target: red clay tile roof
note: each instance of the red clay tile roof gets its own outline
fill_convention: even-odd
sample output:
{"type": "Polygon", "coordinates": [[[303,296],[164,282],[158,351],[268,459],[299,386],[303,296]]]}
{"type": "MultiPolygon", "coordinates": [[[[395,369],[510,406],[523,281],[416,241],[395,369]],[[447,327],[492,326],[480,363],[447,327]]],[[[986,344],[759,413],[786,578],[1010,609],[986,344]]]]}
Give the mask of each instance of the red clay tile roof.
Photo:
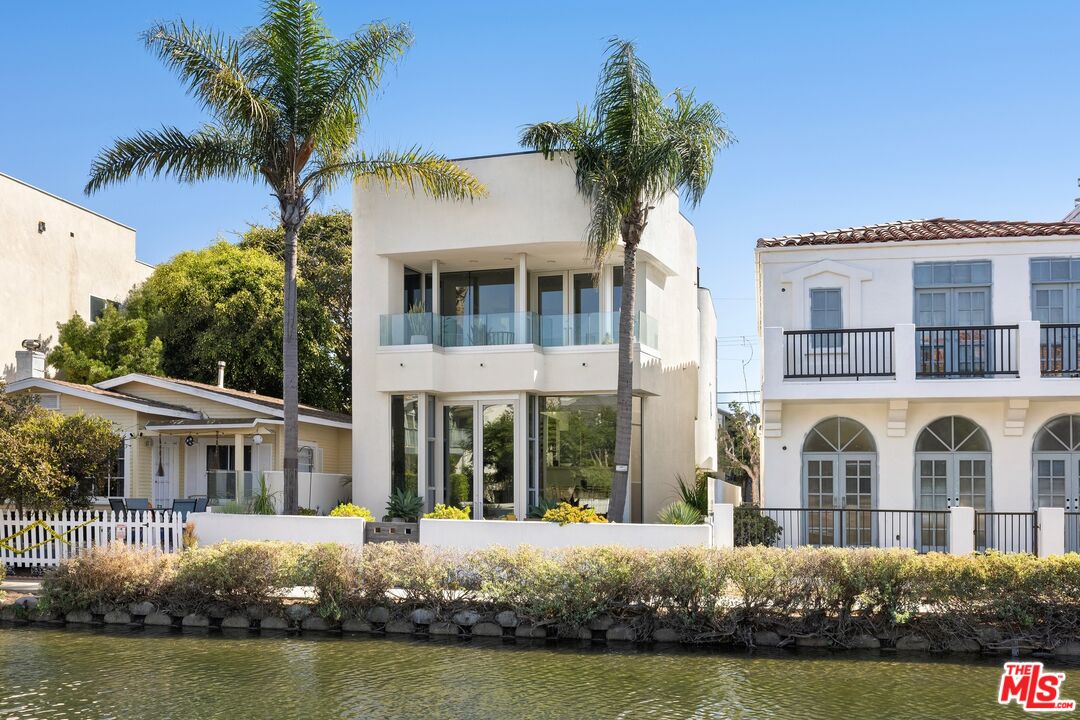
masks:
{"type": "Polygon", "coordinates": [[[1063,222],[992,221],[935,218],[923,220],[910,220],[874,225],[820,232],[759,239],[756,246],[762,248],[892,242],[903,241],[944,240],[974,238],[1032,237],[1047,236],[1080,236],[1080,224],[1063,222]]]}

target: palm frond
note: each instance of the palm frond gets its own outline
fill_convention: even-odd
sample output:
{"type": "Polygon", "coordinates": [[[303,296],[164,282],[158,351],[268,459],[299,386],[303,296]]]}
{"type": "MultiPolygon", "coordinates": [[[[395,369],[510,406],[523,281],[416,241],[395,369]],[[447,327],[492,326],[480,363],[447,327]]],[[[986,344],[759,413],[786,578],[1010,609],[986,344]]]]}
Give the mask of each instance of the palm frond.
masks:
{"type": "Polygon", "coordinates": [[[359,182],[377,182],[388,188],[403,187],[414,193],[419,190],[436,199],[471,200],[486,196],[487,192],[483,184],[467,171],[443,156],[416,148],[402,152],[385,151],[376,155],[368,156],[362,153],[348,157],[339,162],[320,166],[304,180],[305,188],[318,184],[329,188],[336,179],[349,178],[359,182]]]}
{"type": "Polygon", "coordinates": [[[177,72],[189,92],[200,100],[204,108],[216,114],[224,121],[239,122],[264,130],[272,124],[276,111],[269,101],[249,85],[250,77],[242,67],[242,44],[218,34],[205,31],[181,21],[169,23],[158,23],[143,33],[144,44],[157,55],[165,65],[177,72]]]}
{"type": "Polygon", "coordinates": [[[659,152],[672,156],[670,160],[674,165],[675,184],[684,189],[684,198],[692,207],[699,204],[712,175],[716,154],[735,140],[724,125],[723,114],[710,102],[697,103],[692,94],[675,91],[675,105],[667,119],[667,137],[659,152]]]}
{"type": "Polygon", "coordinates": [[[171,176],[182,182],[192,182],[211,178],[244,179],[258,178],[259,164],[247,139],[230,133],[217,126],[205,126],[198,131],[188,134],[174,127],[164,127],[157,131],[142,131],[130,138],[117,139],[110,148],[104,150],[93,160],[90,178],[84,190],[88,195],[108,185],[137,176],[171,176]]]}
{"type": "Polygon", "coordinates": [[[355,140],[358,120],[365,115],[369,97],[377,88],[387,66],[400,58],[412,44],[413,36],[411,29],[405,23],[392,26],[383,23],[373,23],[364,30],[337,44],[329,70],[329,84],[322,102],[322,111],[310,133],[320,139],[320,147],[346,148],[355,140]]]}
{"type": "Polygon", "coordinates": [[[316,4],[308,0],[270,0],[267,4],[265,18],[259,35],[265,48],[263,62],[268,66],[273,79],[271,92],[283,115],[288,133],[301,138],[318,118],[330,79],[329,60],[333,54],[334,43],[316,4]]]}

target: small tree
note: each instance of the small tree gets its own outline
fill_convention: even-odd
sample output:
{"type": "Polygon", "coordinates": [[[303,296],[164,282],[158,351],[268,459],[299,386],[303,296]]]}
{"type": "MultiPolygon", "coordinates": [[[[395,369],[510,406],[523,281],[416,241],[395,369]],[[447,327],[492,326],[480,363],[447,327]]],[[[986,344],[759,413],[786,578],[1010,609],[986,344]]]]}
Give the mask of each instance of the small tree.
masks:
{"type": "Polygon", "coordinates": [[[730,402],[729,407],[729,414],[724,425],[718,429],[719,469],[743,477],[743,497],[746,502],[756,505],[759,501],[760,455],[759,426],[761,421],[757,415],[748,411],[740,402],[730,402]]]}
{"type": "Polygon", "coordinates": [[[57,368],[60,378],[73,382],[91,384],[130,373],[162,374],[163,345],[158,337],[148,338],[146,319],[131,316],[110,303],[95,322],[87,323],[78,313],[65,323],[58,323],[58,344],[48,355],[48,363],[57,368]]]}
{"type": "Polygon", "coordinates": [[[87,507],[93,494],[93,481],[108,472],[121,441],[107,420],[82,414],[70,416],[41,409],[32,395],[6,395],[0,387],[0,503],[11,503],[18,509],[52,510],[87,507]]]}

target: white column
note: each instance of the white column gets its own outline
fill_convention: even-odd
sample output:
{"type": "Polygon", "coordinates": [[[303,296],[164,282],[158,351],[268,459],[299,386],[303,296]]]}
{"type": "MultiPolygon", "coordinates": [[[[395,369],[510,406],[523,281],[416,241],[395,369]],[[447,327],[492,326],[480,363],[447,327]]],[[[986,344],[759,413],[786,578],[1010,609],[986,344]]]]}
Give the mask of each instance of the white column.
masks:
{"type": "Polygon", "coordinates": [[[440,273],[438,260],[433,260],[431,271],[431,289],[432,293],[431,312],[438,315],[441,312],[440,305],[440,273]]]}
{"type": "Polygon", "coordinates": [[[949,553],[956,555],[969,555],[975,551],[974,543],[975,537],[975,512],[973,507],[950,507],[950,513],[948,534],[949,546],[949,553]]]}
{"type": "Polygon", "coordinates": [[[1064,508],[1056,507],[1044,507],[1037,510],[1038,537],[1037,556],[1042,557],[1065,554],[1065,513],[1064,508]]]}
{"type": "Polygon", "coordinates": [[[1019,327],[1016,340],[1016,346],[1012,351],[1017,353],[1019,374],[1021,379],[1031,382],[1041,377],[1041,323],[1034,321],[1022,321],[1018,323],[1019,327]]]}
{"type": "Polygon", "coordinates": [[[519,253],[515,281],[515,302],[516,324],[515,343],[535,342],[529,335],[529,326],[527,313],[528,309],[528,288],[527,257],[525,253],[519,253]]]}
{"type": "Polygon", "coordinates": [[[518,396],[514,427],[514,514],[519,520],[523,520],[527,517],[528,509],[528,471],[530,461],[528,435],[528,400],[526,392],[520,392],[518,396]]]}
{"type": "Polygon", "coordinates": [[[244,464],[244,437],[242,433],[235,433],[234,438],[235,461],[234,470],[236,479],[235,486],[235,498],[238,502],[242,500],[243,496],[243,477],[245,469],[244,464]]]}
{"type": "Polygon", "coordinates": [[[894,331],[894,370],[897,383],[900,388],[909,387],[915,382],[916,358],[915,335],[915,324],[897,324],[894,331]]]}
{"type": "Polygon", "coordinates": [[[417,418],[417,493],[424,501],[425,512],[432,510],[427,506],[427,488],[429,480],[427,476],[428,434],[428,411],[427,394],[420,392],[417,396],[418,409],[417,418]]]}
{"type": "Polygon", "coordinates": [[[734,505],[727,503],[717,503],[712,506],[712,547],[716,549],[733,547],[733,515],[734,505]]]}
{"type": "Polygon", "coordinates": [[[763,351],[762,379],[763,383],[762,394],[763,398],[770,398],[781,396],[785,370],[785,341],[782,327],[766,327],[763,331],[763,351]]]}

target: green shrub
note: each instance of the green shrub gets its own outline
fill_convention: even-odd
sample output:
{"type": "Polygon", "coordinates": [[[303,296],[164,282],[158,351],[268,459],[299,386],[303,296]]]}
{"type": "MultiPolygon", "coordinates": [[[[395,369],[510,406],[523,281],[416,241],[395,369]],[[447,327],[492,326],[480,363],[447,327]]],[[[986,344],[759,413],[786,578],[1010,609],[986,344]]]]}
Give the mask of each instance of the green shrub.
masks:
{"type": "Polygon", "coordinates": [[[527,514],[527,518],[538,519],[543,519],[546,512],[559,506],[560,502],[557,498],[549,498],[543,497],[539,499],[538,503],[530,507],[527,514]]]}
{"type": "Polygon", "coordinates": [[[94,548],[62,562],[58,567],[46,573],[42,581],[41,608],[61,613],[77,610],[125,607],[128,603],[147,601],[160,604],[169,592],[175,575],[178,556],[162,554],[156,551],[131,549],[121,542],[109,546],[94,548]]]}
{"type": "Polygon", "coordinates": [[[277,497],[279,493],[270,491],[264,475],[260,473],[259,482],[259,486],[257,491],[252,498],[250,505],[250,510],[252,514],[265,515],[273,515],[277,514],[275,503],[277,497]]]}
{"type": "Polygon", "coordinates": [[[183,553],[178,559],[176,575],[167,597],[168,608],[178,611],[204,613],[213,605],[221,605],[228,611],[242,611],[251,606],[278,608],[283,604],[284,596],[289,589],[304,584],[304,567],[302,562],[305,546],[287,543],[243,541],[215,544],[183,553]]]}
{"type": "Polygon", "coordinates": [[[684,501],[680,500],[672,503],[661,510],[658,514],[658,519],[660,523],[678,525],[694,525],[703,523],[703,515],[693,506],[684,501]]]}
{"type": "Polygon", "coordinates": [[[543,520],[551,522],[557,522],[561,525],[580,523],[608,523],[607,519],[599,515],[591,508],[576,507],[564,501],[554,508],[548,510],[544,513],[543,520]]]}
{"type": "Polygon", "coordinates": [[[781,538],[784,529],[772,518],[762,514],[760,509],[756,506],[736,506],[733,513],[733,533],[735,546],[762,545],[768,547],[774,546],[781,538]]]}
{"type": "Polygon", "coordinates": [[[413,492],[405,489],[399,489],[391,493],[386,506],[386,515],[391,518],[399,518],[409,522],[415,522],[423,509],[423,499],[413,492]]]}
{"type": "Polygon", "coordinates": [[[435,505],[434,510],[424,515],[423,518],[438,519],[445,519],[466,520],[470,519],[469,513],[465,510],[452,506],[448,506],[440,503],[435,505]]]}
{"type": "Polygon", "coordinates": [[[365,507],[356,505],[352,503],[342,503],[335,507],[329,514],[332,517],[360,517],[372,523],[375,519],[371,512],[365,507]]]}
{"type": "Polygon", "coordinates": [[[701,516],[707,516],[709,512],[708,503],[708,484],[711,480],[704,470],[698,470],[695,475],[694,483],[687,483],[681,475],[676,474],[676,484],[679,500],[696,509],[701,516]]]}

